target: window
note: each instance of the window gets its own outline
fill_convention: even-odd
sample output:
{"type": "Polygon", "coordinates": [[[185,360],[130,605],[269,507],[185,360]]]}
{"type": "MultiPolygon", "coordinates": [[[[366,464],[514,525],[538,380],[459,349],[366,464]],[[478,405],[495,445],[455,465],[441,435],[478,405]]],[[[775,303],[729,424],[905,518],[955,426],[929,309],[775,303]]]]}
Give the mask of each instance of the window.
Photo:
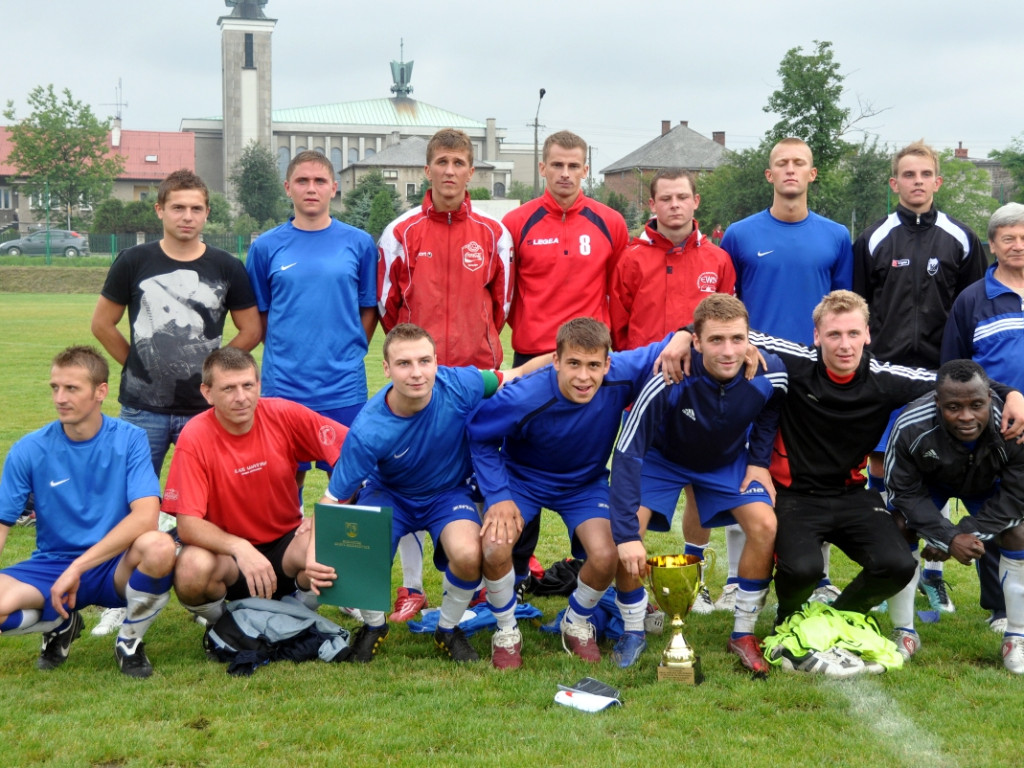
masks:
{"type": "Polygon", "coordinates": [[[416,195],[417,191],[417,185],[414,183],[406,183],[406,197],[412,197],[416,195]]]}
{"type": "Polygon", "coordinates": [[[314,151],[322,155],[326,155],[326,154],[323,147],[322,146],[318,146],[314,148],[314,151]]]}
{"type": "Polygon", "coordinates": [[[281,179],[285,179],[290,159],[288,147],[283,146],[278,148],[277,153],[277,160],[278,172],[281,179]]]}
{"type": "Polygon", "coordinates": [[[244,38],[244,61],[243,68],[250,69],[254,69],[254,39],[252,33],[245,33],[244,38]]]}
{"type": "Polygon", "coordinates": [[[354,147],[350,147],[348,151],[348,163],[350,164],[358,162],[359,158],[358,153],[358,148],[354,147]]]}
{"type": "Polygon", "coordinates": [[[393,169],[385,169],[382,173],[384,179],[389,180],[398,180],[398,171],[393,169]]]}
{"type": "Polygon", "coordinates": [[[495,198],[504,198],[506,194],[506,189],[504,184],[500,182],[495,182],[493,192],[495,198]]]}
{"type": "Polygon", "coordinates": [[[375,149],[371,148],[366,148],[365,153],[364,159],[367,158],[373,157],[376,153],[375,149]]]}
{"type": "Polygon", "coordinates": [[[343,157],[341,149],[337,147],[333,147],[331,151],[331,161],[335,171],[335,180],[340,182],[340,171],[343,165],[343,157]]]}
{"type": "Polygon", "coordinates": [[[0,186],[0,210],[8,210],[12,209],[12,195],[10,187],[0,186]]]}

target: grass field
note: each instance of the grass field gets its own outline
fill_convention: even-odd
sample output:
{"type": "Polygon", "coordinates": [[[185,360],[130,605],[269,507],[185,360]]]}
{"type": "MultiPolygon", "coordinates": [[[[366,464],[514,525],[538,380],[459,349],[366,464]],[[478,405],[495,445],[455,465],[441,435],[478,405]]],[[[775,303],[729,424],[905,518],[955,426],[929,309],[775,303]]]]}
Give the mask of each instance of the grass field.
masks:
{"type": "MultiPolygon", "coordinates": [[[[0,766],[265,766],[488,765],[561,766],[607,765],[762,766],[1018,766],[1022,760],[1013,712],[1020,712],[1022,681],[1003,670],[998,637],[985,629],[974,572],[956,564],[946,566],[958,612],[932,625],[919,625],[924,647],[907,668],[880,676],[837,682],[773,672],[767,681],[753,681],[724,650],[732,618],[722,613],[688,618],[686,636],[702,656],[706,682],[695,689],[656,682],[655,666],[666,637],[656,638],[637,667],[620,671],[606,659],[597,667],[585,666],[563,653],[558,637],[524,626],[524,669],[499,674],[486,663],[457,667],[441,658],[428,637],[395,626],[378,659],[369,665],[272,664],[249,678],[233,678],[203,656],[200,631],[174,599],[145,638],[156,673],[146,682],[123,678],[113,664],[112,639],[81,636],[63,668],[47,674],[34,669],[39,636],[0,638],[0,766]],[[591,674],[621,689],[624,707],[592,715],[554,705],[556,686],[591,674]]],[[[55,418],[47,390],[49,360],[63,345],[93,342],[88,331],[94,295],[0,294],[0,357],[6,374],[0,393],[0,454],[6,455],[13,440],[55,418]]],[[[555,515],[545,515],[539,556],[546,565],[565,554],[565,530],[555,515]]],[[[35,546],[31,529],[13,528],[0,561],[4,566],[25,558],[35,546]]],[[[665,554],[681,549],[679,532],[651,536],[648,548],[665,554]]],[[[367,359],[371,392],[381,385],[379,335],[367,359]]],[[[844,585],[854,571],[839,552],[832,553],[833,579],[844,585]]],[[[312,473],[305,497],[309,507],[325,486],[323,473],[312,473]]],[[[534,599],[548,621],[565,605],[562,599],[534,599]]],[[[428,569],[427,590],[435,605],[440,599],[439,577],[428,569]]],[[[722,565],[710,578],[715,596],[726,576],[722,565]]],[[[326,606],[323,614],[351,628],[354,624],[326,606]]],[[[489,637],[472,639],[483,656],[489,654],[489,637]]],[[[758,628],[767,632],[773,611],[769,607],[758,628]]],[[[118,411],[114,394],[103,409],[112,416],[118,411]]],[[[89,609],[86,630],[96,622],[96,611],[89,609]]],[[[712,539],[724,556],[721,532],[712,539]]]]}

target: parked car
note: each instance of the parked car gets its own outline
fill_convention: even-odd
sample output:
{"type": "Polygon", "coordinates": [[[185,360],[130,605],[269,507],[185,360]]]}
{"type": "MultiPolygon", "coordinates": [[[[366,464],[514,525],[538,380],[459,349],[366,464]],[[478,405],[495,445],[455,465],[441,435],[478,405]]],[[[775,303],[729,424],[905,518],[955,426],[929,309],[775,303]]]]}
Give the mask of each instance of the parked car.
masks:
{"type": "Polygon", "coordinates": [[[61,254],[69,258],[76,257],[80,255],[90,255],[89,246],[87,237],[75,231],[55,229],[37,231],[25,237],[0,243],[0,254],[16,256],[23,254],[30,255],[44,255],[47,251],[47,234],[50,239],[49,247],[52,254],[61,254]]]}

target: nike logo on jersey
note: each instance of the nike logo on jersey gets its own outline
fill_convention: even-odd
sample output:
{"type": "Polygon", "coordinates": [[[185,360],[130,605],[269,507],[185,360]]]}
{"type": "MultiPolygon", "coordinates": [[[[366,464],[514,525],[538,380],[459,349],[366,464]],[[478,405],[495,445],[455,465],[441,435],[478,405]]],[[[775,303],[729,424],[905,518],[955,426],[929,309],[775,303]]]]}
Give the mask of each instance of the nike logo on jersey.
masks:
{"type": "Polygon", "coordinates": [[[282,271],[289,269],[297,264],[297,262],[293,262],[293,263],[286,265],[282,265],[280,269],[282,271]]]}
{"type": "Polygon", "coordinates": [[[394,456],[395,459],[399,459],[408,453],[410,449],[408,446],[404,451],[402,451],[399,453],[395,453],[394,456]]]}
{"type": "Polygon", "coordinates": [[[757,257],[760,257],[759,258],[772,253],[775,251],[773,250],[769,250],[767,251],[758,251],[757,253],[757,257]]]}
{"type": "Polygon", "coordinates": [[[50,487],[53,488],[57,487],[69,481],[71,478],[66,478],[61,480],[55,481],[50,481],[50,487]]]}

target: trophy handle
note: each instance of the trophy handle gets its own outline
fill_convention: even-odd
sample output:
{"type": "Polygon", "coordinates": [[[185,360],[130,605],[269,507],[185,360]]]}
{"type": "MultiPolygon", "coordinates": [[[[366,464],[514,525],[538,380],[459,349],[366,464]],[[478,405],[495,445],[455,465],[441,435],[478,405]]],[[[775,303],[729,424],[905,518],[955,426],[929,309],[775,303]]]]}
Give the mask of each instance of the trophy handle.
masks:
{"type": "Polygon", "coordinates": [[[706,574],[714,569],[717,557],[716,552],[713,548],[707,547],[704,551],[704,559],[700,565],[700,577],[701,585],[706,585],[706,574]]]}

